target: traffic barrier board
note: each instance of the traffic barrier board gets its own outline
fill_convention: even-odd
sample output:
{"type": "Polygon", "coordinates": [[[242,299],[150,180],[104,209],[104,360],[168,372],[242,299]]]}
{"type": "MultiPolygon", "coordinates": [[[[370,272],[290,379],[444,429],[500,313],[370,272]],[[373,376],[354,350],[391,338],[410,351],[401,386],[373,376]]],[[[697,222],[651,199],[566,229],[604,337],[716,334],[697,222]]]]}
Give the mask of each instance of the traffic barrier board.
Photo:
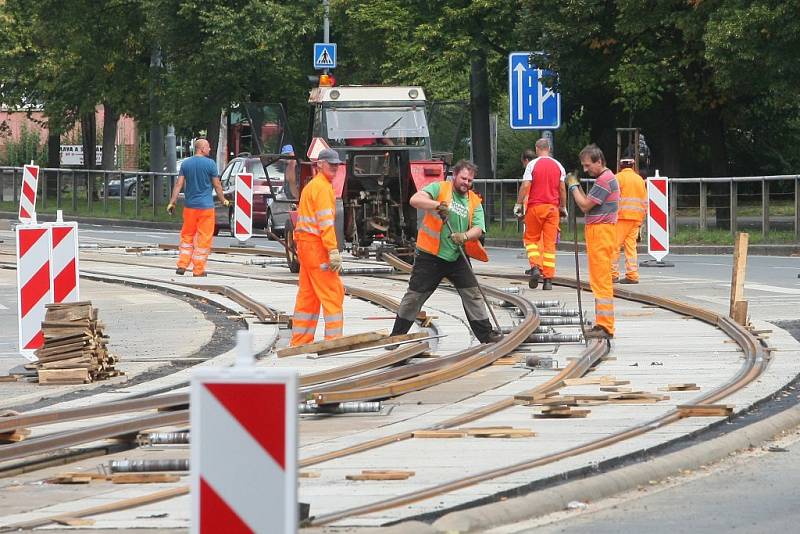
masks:
{"type": "Polygon", "coordinates": [[[45,343],[41,325],[46,313],[45,305],[51,302],[50,248],[50,225],[33,223],[16,226],[17,279],[19,350],[22,356],[31,361],[36,361],[37,357],[33,353],[45,343]]]}
{"type": "Polygon", "coordinates": [[[190,404],[192,436],[191,454],[192,488],[192,533],[295,533],[297,529],[297,378],[294,370],[237,365],[229,368],[199,369],[193,373],[190,404]]]}
{"type": "Polygon", "coordinates": [[[235,197],[233,222],[234,226],[233,234],[239,241],[243,242],[252,237],[253,221],[253,174],[249,173],[241,173],[236,175],[235,184],[235,197]]]}
{"type": "Polygon", "coordinates": [[[20,222],[25,223],[35,222],[36,202],[38,187],[39,166],[32,164],[30,165],[25,165],[23,169],[23,177],[20,198],[18,218],[20,222]]]}
{"type": "Polygon", "coordinates": [[[660,176],[657,169],[655,176],[647,179],[648,202],[648,217],[647,222],[648,238],[648,253],[659,263],[669,252],[669,215],[668,193],[669,189],[668,178],[660,176]]]}
{"type": "Polygon", "coordinates": [[[78,246],[78,225],[74,222],[59,222],[49,223],[50,229],[50,250],[52,302],[57,303],[79,301],[79,269],[78,246]]]}

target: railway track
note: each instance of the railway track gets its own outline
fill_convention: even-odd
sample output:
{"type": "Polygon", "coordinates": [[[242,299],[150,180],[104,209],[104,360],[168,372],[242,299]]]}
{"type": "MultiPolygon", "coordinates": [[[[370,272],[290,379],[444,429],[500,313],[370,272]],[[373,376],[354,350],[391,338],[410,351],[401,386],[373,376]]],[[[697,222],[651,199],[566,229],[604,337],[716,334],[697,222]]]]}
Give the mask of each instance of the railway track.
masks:
{"type": "MultiPolygon", "coordinates": [[[[389,397],[431,386],[469,374],[516,349],[538,326],[537,310],[523,298],[485,286],[491,297],[509,301],[523,311],[524,320],[502,341],[492,346],[479,346],[433,360],[392,368],[387,367],[407,358],[419,344],[392,351],[363,366],[329,370],[306,376],[304,395],[320,404],[389,397]],[[379,371],[362,377],[366,372],[379,371]]],[[[664,416],[583,445],[547,455],[525,459],[501,468],[489,470],[407,494],[310,518],[305,526],[318,526],[423,500],[509,474],[522,471],[602,448],[670,424],[680,419],[680,414],[674,410],[664,416]]],[[[758,340],[745,329],[726,318],[712,312],[675,301],[620,289],[616,296],[655,306],[696,318],[720,328],[741,347],[745,355],[741,368],[728,382],[695,398],[692,403],[699,405],[717,402],[744,387],[758,377],[768,362],[768,354],[758,340]]],[[[527,394],[557,391],[565,379],[583,376],[609,351],[606,342],[594,341],[564,369],[545,383],[517,394],[527,394]]],[[[413,430],[366,441],[353,446],[300,460],[301,467],[314,465],[390,445],[413,437],[413,430]]],[[[149,414],[128,422],[119,422],[114,430],[108,425],[98,425],[83,432],[93,432],[91,441],[97,441],[105,430],[130,433],[130,428],[152,421],[171,421],[163,424],[186,424],[189,416],[180,410],[154,416],[149,414]]],[[[499,412],[514,405],[514,395],[481,408],[420,429],[446,429],[466,424],[499,412]]],[[[80,420],[93,416],[76,408],[68,413],[53,412],[18,416],[0,421],[0,429],[42,425],[58,420],[59,416],[80,420]]],[[[188,395],[177,394],[155,399],[122,401],[113,413],[132,413],[145,410],[182,407],[188,403],[188,395]]],[[[218,292],[248,308],[264,322],[279,320],[280,311],[250,308],[247,295],[218,285],[212,288],[192,283],[193,288],[218,292]]],[[[373,302],[391,311],[396,310],[397,302],[383,294],[351,286],[348,295],[373,302]]],[[[0,461],[35,454],[28,449],[0,446],[0,461]]],[[[51,436],[53,447],[58,448],[83,431],[78,430],[71,434],[51,436]]],[[[242,274],[231,277],[251,278],[276,283],[293,283],[290,279],[242,274]]],[[[501,273],[478,273],[482,276],[496,279],[517,280],[525,278],[501,273]]],[[[558,277],[556,284],[574,287],[575,281],[558,277]]],[[[30,440],[26,445],[43,446],[43,437],[30,440]]],[[[386,258],[395,268],[404,268],[392,258],[386,258]]],[[[148,282],[147,277],[136,277],[141,282],[148,282]]]]}

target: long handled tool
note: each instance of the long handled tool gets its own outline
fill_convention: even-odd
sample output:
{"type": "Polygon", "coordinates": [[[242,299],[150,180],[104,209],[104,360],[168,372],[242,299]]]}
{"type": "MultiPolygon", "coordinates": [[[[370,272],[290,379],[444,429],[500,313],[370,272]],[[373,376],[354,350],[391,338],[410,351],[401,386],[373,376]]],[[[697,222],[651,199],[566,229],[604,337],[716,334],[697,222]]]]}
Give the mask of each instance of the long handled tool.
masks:
{"type": "MultiPolygon", "coordinates": [[[[489,303],[481,286],[477,281],[477,277],[465,252],[461,245],[457,245],[458,248],[469,269],[475,278],[477,286],[481,294],[494,323],[495,327],[498,332],[502,331],[498,321],[489,303]]],[[[454,233],[448,218],[444,220],[451,235],[454,233]]]]}
{"type": "Polygon", "coordinates": [[[578,246],[577,212],[577,206],[573,205],[571,217],[572,217],[574,253],[575,260],[576,282],[577,298],[580,322],[580,327],[584,340],[586,340],[586,335],[584,321],[584,314],[582,304],[582,299],[581,295],[582,291],[580,275],[580,270],[578,246]]]}

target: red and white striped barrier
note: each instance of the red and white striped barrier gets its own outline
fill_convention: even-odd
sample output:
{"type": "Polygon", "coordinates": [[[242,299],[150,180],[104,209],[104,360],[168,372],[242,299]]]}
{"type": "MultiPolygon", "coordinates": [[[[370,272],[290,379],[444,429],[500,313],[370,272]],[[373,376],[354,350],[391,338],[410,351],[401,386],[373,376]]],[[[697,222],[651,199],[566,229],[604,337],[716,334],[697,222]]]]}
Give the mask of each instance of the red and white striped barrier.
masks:
{"type": "Polygon", "coordinates": [[[50,223],[50,255],[52,279],[51,283],[53,303],[72,302],[79,302],[79,271],[78,248],[78,225],[74,222],[64,222],[60,220],[54,223],[50,223]]]}
{"type": "Polygon", "coordinates": [[[659,263],[669,252],[669,214],[668,193],[669,189],[668,178],[660,176],[657,169],[655,176],[647,179],[648,200],[648,217],[647,222],[648,238],[648,253],[659,263]]]}
{"type": "Polygon", "coordinates": [[[235,184],[235,199],[233,223],[234,227],[233,231],[234,235],[238,240],[243,242],[252,237],[253,217],[253,175],[250,173],[241,173],[236,175],[235,184]]]}
{"type": "Polygon", "coordinates": [[[18,307],[19,327],[19,347],[21,355],[32,362],[38,360],[32,352],[43,345],[44,339],[41,324],[45,316],[45,305],[51,302],[50,248],[49,225],[36,223],[16,226],[18,307]]]}
{"type": "MultiPolygon", "coordinates": [[[[295,533],[297,528],[297,380],[295,370],[267,368],[237,363],[235,367],[197,370],[192,375],[190,421],[192,432],[191,458],[192,534],[238,533],[295,533]]],[[[249,347],[250,333],[240,332],[239,341],[240,356],[244,345],[249,347]]],[[[254,359],[250,350],[249,361],[254,359]]]]}
{"type": "Polygon", "coordinates": [[[25,223],[35,222],[36,204],[36,200],[38,188],[39,167],[32,164],[30,165],[25,165],[23,169],[23,178],[20,199],[18,218],[20,222],[25,223]]]}

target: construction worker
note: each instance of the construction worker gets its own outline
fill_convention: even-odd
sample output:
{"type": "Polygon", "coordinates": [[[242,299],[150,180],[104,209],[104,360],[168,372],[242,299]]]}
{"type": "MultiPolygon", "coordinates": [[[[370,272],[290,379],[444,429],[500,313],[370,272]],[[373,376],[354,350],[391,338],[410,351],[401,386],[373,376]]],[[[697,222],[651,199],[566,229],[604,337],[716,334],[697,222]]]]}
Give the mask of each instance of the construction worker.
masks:
{"type": "Polygon", "coordinates": [[[637,244],[640,228],[646,216],[647,194],[645,181],[634,169],[635,161],[631,158],[622,158],[620,162],[620,169],[616,177],[619,185],[620,193],[619,207],[616,226],[616,246],[612,254],[612,275],[613,281],[623,284],[639,284],[639,278],[637,252],[637,244]],[[624,245],[625,263],[625,278],[620,280],[618,265],[620,249],[624,245]]]}
{"type": "Polygon", "coordinates": [[[319,154],[316,174],[302,190],[297,210],[298,214],[294,234],[300,266],[299,283],[292,323],[291,347],[313,342],[321,304],[324,316],[326,340],[341,337],[343,332],[343,310],[344,288],[339,275],[342,263],[334,226],[335,198],[332,182],[342,161],[334,149],[323,149],[319,154]]]}
{"type": "Polygon", "coordinates": [[[520,218],[524,213],[525,221],[525,231],[523,239],[531,268],[529,286],[533,289],[538,288],[539,279],[543,278],[542,290],[551,290],[556,264],[556,243],[559,231],[559,218],[566,215],[566,191],[564,183],[565,173],[563,166],[556,160],[550,156],[551,146],[548,139],[543,138],[536,141],[535,147],[536,157],[527,164],[522,183],[514,209],[514,214],[520,218]]]}
{"type": "Polygon", "coordinates": [[[480,197],[470,190],[478,167],[465,160],[461,160],[454,165],[452,182],[442,181],[429,184],[410,198],[411,206],[426,211],[417,235],[415,259],[408,289],[402,299],[392,330],[392,335],[404,334],[408,332],[424,304],[445,277],[449,279],[460,295],[467,319],[474,334],[481,343],[493,343],[502,339],[502,334],[493,330],[489,318],[488,312],[475,276],[458,247],[464,246],[467,255],[487,262],[488,258],[479,241],[485,231],[484,214],[480,197]]]}
{"type": "Polygon", "coordinates": [[[583,170],[596,180],[588,195],[584,194],[578,178],[571,173],[566,179],[566,184],[577,205],[585,214],[585,236],[589,270],[590,285],[595,301],[595,326],[586,334],[586,338],[612,338],[614,334],[614,314],[613,285],[611,271],[611,259],[616,243],[616,226],[619,199],[620,195],[618,182],[613,172],[606,167],[606,161],[602,151],[595,143],[585,147],[579,155],[583,170]]]}
{"type": "Polygon", "coordinates": [[[210,145],[206,139],[199,138],[194,142],[195,154],[182,162],[177,180],[174,185],[167,211],[170,215],[174,214],[178,196],[185,184],[183,223],[180,235],[179,256],[177,264],[176,274],[183,275],[191,263],[194,277],[206,276],[205,270],[207,259],[211,249],[215,224],[215,214],[212,189],[216,192],[218,200],[226,207],[230,206],[230,201],[225,199],[216,163],[208,157],[211,150],[210,145]]]}

